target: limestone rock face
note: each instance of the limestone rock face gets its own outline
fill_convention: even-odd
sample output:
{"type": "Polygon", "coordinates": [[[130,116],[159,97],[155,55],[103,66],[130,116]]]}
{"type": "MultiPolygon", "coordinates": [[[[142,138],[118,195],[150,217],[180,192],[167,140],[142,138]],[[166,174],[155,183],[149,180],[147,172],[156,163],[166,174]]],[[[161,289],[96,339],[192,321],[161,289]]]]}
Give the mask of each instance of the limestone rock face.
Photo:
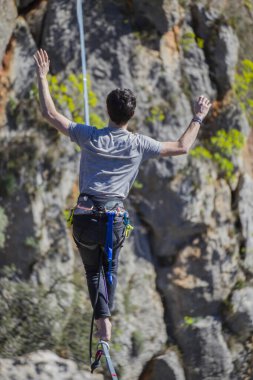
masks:
{"type": "MultiPolygon", "coordinates": [[[[160,369],[161,379],[194,380],[244,380],[252,375],[252,284],[253,264],[252,257],[253,237],[252,172],[244,173],[245,163],[242,155],[228,157],[235,170],[235,182],[228,180],[213,158],[198,158],[190,155],[162,158],[143,163],[128,205],[135,227],[134,234],[125,243],[121,254],[119,280],[113,323],[112,354],[119,376],[127,380],[153,380],[160,369]]],[[[75,299],[73,282],[75,263],[75,251],[62,214],[69,196],[73,191],[73,200],[77,194],[78,153],[66,137],[61,137],[45,123],[39,112],[36,97],[33,55],[37,47],[46,48],[51,60],[51,72],[65,78],[70,72],[81,73],[80,47],[75,1],[60,0],[38,1],[27,0],[16,2],[19,13],[18,19],[15,2],[0,0],[1,10],[0,56],[4,63],[0,94],[6,119],[0,129],[0,203],[8,218],[4,248],[0,256],[0,266],[16,264],[24,278],[51,291],[55,286],[55,294],[50,295],[51,306],[62,310],[65,325],[68,321],[68,312],[75,299]],[[58,297],[62,290],[64,297],[58,297]]],[[[200,131],[197,142],[201,146],[218,130],[230,131],[236,129],[246,136],[250,135],[249,123],[232,90],[239,47],[246,45],[243,40],[252,26],[252,19],[245,16],[250,10],[246,3],[242,7],[241,20],[236,19],[234,30],[230,25],[238,14],[231,14],[229,8],[238,7],[237,0],[203,0],[195,2],[171,0],[109,1],[85,1],[84,8],[88,71],[91,78],[92,88],[99,100],[97,111],[106,121],[105,96],[116,87],[131,88],[137,95],[138,108],[131,124],[132,130],[148,135],[160,141],[177,141],[192,119],[194,99],[203,93],[214,100],[213,108],[200,131]]],[[[15,364],[12,359],[3,359],[6,364],[4,376],[16,376],[16,367],[27,379],[34,376],[34,368],[39,368],[45,379],[49,370],[58,380],[60,367],[63,379],[90,378],[70,363],[62,362],[51,353],[40,353],[41,361],[35,353],[32,368],[15,364]]],[[[70,109],[64,109],[65,115],[70,115],[70,109]]],[[[12,339],[5,344],[10,348],[12,339]]],[[[253,56],[249,48],[247,55],[253,56]]]]}
{"type": "Polygon", "coordinates": [[[87,371],[82,371],[78,370],[76,363],[70,360],[63,359],[52,352],[48,351],[38,351],[36,352],[12,359],[0,359],[0,375],[2,380],[27,380],[31,379],[44,380],[88,380],[92,379],[97,380],[103,380],[103,375],[91,374],[87,371]]]}
{"type": "Polygon", "coordinates": [[[44,22],[44,25],[42,37],[42,46],[48,53],[51,58],[52,62],[51,68],[53,73],[59,72],[67,67],[69,63],[74,62],[76,65],[76,61],[80,62],[79,55],[80,50],[79,45],[78,23],[76,13],[76,2],[66,2],[65,0],[55,1],[54,0],[49,2],[44,22]]]}
{"type": "Polygon", "coordinates": [[[12,92],[14,96],[18,98],[24,95],[34,82],[35,80],[35,66],[33,56],[36,50],[36,46],[26,22],[23,18],[19,17],[17,20],[16,26],[13,33],[13,37],[15,41],[14,49],[13,54],[13,58],[11,63],[10,74],[12,92]]]}
{"type": "Polygon", "coordinates": [[[253,329],[253,287],[246,287],[241,289],[234,291],[231,298],[231,310],[227,320],[231,329],[238,335],[240,339],[245,339],[252,335],[253,329]]]}
{"type": "Polygon", "coordinates": [[[144,371],[140,379],[144,379],[153,380],[158,379],[181,380],[185,380],[184,370],[183,369],[178,355],[175,351],[171,350],[167,350],[164,354],[159,356],[152,360],[144,371]]]}
{"type": "Polygon", "coordinates": [[[182,9],[180,9],[179,2],[176,0],[160,0],[155,3],[151,0],[145,0],[137,1],[139,0],[134,0],[133,5],[139,15],[143,15],[152,23],[153,23],[158,31],[163,34],[170,30],[174,25],[178,24],[181,18],[182,14],[182,9]]]}
{"type": "Polygon", "coordinates": [[[144,365],[148,361],[158,352],[162,349],[166,341],[166,334],[165,325],[163,319],[163,309],[160,297],[156,294],[155,273],[151,260],[150,251],[148,245],[148,237],[147,232],[140,223],[136,215],[132,214],[131,219],[135,226],[135,239],[130,238],[125,242],[121,252],[118,290],[116,300],[115,321],[113,325],[114,345],[119,348],[113,351],[113,356],[119,368],[121,377],[127,380],[138,378],[144,365]]]}
{"type": "Polygon", "coordinates": [[[200,37],[204,39],[205,43],[205,49],[210,70],[213,80],[217,86],[218,92],[221,97],[230,89],[234,81],[235,68],[238,59],[239,45],[238,39],[234,31],[230,26],[224,25],[219,25],[219,21],[222,17],[222,13],[227,6],[225,0],[217,3],[213,1],[209,8],[202,5],[203,4],[194,5],[192,9],[193,18],[195,21],[195,29],[200,37]]]}
{"type": "Polygon", "coordinates": [[[220,94],[221,95],[225,94],[231,87],[234,81],[235,68],[237,63],[238,57],[239,42],[237,37],[232,28],[225,26],[221,26],[217,36],[211,34],[210,38],[213,42],[213,47],[211,41],[209,45],[209,56],[211,69],[220,94]]]}
{"type": "Polygon", "coordinates": [[[242,227],[242,233],[244,241],[244,250],[242,253],[244,257],[244,267],[247,272],[253,273],[253,236],[252,232],[253,212],[252,192],[253,190],[253,179],[248,175],[246,173],[242,180],[239,192],[238,206],[239,210],[240,219],[242,227]]]}
{"type": "Polygon", "coordinates": [[[229,380],[233,367],[231,356],[226,343],[222,334],[221,326],[220,322],[211,317],[207,317],[196,322],[189,326],[182,326],[177,332],[179,346],[183,353],[183,357],[186,364],[186,378],[190,380],[212,379],[229,380]]]}
{"type": "Polygon", "coordinates": [[[1,14],[0,17],[0,59],[2,63],[2,61],[6,48],[7,44],[8,44],[14,28],[15,24],[15,19],[17,15],[17,10],[14,1],[5,0],[1,0],[0,3],[1,14]]]}

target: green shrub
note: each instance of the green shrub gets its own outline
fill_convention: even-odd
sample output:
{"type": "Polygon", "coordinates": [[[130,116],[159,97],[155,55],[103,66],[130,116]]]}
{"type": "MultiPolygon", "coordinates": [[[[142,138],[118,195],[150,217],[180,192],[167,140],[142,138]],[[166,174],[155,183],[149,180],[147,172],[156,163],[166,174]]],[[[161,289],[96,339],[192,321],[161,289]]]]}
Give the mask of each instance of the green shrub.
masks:
{"type": "MultiPolygon", "coordinates": [[[[72,72],[64,81],[60,80],[57,76],[53,76],[49,75],[48,79],[50,91],[55,102],[58,106],[63,112],[67,109],[70,113],[73,120],[78,123],[84,123],[84,110],[83,87],[83,78],[82,74],[76,75],[72,72]]],[[[90,109],[90,124],[95,126],[98,128],[102,128],[105,124],[98,114],[96,114],[95,109],[97,105],[98,101],[95,93],[91,89],[91,83],[89,77],[87,81],[88,89],[88,101],[90,109]]]]}
{"type": "Polygon", "coordinates": [[[164,111],[163,110],[161,106],[154,106],[150,108],[149,115],[145,120],[148,123],[155,124],[157,122],[162,123],[164,121],[165,117],[164,111]]]}
{"type": "Polygon", "coordinates": [[[198,322],[199,318],[195,317],[188,316],[184,316],[184,324],[187,326],[189,326],[193,325],[198,322]]]}
{"type": "Polygon", "coordinates": [[[246,59],[241,62],[237,72],[235,76],[235,80],[234,89],[236,96],[242,109],[245,113],[251,126],[253,126],[253,121],[252,123],[253,115],[253,61],[246,59]]]}
{"type": "Polygon", "coordinates": [[[232,160],[233,156],[239,155],[240,150],[244,147],[245,138],[243,134],[239,131],[235,129],[231,129],[230,131],[220,130],[213,136],[208,140],[203,141],[203,146],[198,146],[190,151],[190,156],[200,159],[212,160],[216,165],[218,169],[219,175],[223,176],[229,181],[234,179],[235,168],[232,160]]]}
{"type": "Polygon", "coordinates": [[[183,50],[185,53],[189,52],[192,47],[192,46],[196,44],[196,37],[194,33],[192,32],[185,32],[181,37],[180,41],[180,45],[181,45],[183,50]]]}
{"type": "Polygon", "coordinates": [[[136,180],[135,180],[133,184],[133,188],[139,190],[143,188],[143,185],[140,181],[136,180]]]}

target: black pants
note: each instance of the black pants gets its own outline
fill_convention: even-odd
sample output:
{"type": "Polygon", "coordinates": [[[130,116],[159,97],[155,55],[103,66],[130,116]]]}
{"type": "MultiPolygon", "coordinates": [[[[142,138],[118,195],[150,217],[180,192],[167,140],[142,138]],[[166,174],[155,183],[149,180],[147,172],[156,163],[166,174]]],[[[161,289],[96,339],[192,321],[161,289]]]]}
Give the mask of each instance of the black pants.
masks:
{"type": "Polygon", "coordinates": [[[107,279],[108,265],[106,255],[104,250],[106,239],[106,228],[107,216],[104,214],[100,215],[96,214],[86,214],[82,215],[74,215],[73,222],[73,236],[81,256],[84,266],[86,274],[88,288],[91,301],[93,308],[94,308],[98,282],[99,279],[99,287],[98,298],[95,310],[95,319],[103,317],[110,316],[113,309],[114,298],[117,282],[117,274],[119,253],[123,243],[125,235],[125,226],[123,222],[123,217],[119,216],[115,217],[113,227],[113,246],[112,273],[113,282],[111,285],[107,279]],[[102,264],[102,270],[99,274],[99,267],[100,259],[102,264]]]}

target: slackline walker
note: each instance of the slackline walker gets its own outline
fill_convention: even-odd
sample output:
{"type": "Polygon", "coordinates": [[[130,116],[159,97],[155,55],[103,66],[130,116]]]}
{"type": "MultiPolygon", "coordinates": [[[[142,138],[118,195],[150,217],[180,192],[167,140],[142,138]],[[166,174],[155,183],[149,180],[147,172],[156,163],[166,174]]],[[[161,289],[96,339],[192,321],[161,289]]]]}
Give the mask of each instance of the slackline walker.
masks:
{"type": "MultiPolygon", "coordinates": [[[[99,211],[93,204],[92,207],[86,209],[98,215],[106,214],[107,219],[106,228],[106,240],[104,250],[100,249],[99,266],[99,273],[95,299],[93,307],[93,313],[91,323],[89,348],[90,356],[91,374],[100,364],[100,359],[104,356],[106,360],[107,366],[112,379],[117,380],[118,378],[112,363],[109,351],[110,349],[108,342],[100,339],[97,345],[97,349],[94,362],[92,358],[92,342],[93,330],[95,315],[95,309],[98,301],[100,281],[100,276],[104,281],[104,285],[106,289],[106,278],[109,284],[113,283],[112,269],[113,249],[113,225],[115,216],[121,215],[123,218],[125,226],[125,237],[128,236],[133,228],[129,222],[129,217],[126,211],[122,212],[117,208],[109,209],[105,207],[99,211]],[[107,273],[104,273],[103,268],[103,255],[105,254],[107,258],[108,268],[107,273]]],[[[84,25],[82,5],[83,1],[81,0],[77,0],[77,16],[80,33],[81,56],[82,62],[83,87],[84,105],[84,113],[86,125],[89,125],[89,109],[88,100],[87,77],[85,45],[84,32],[84,25]]],[[[75,208],[71,210],[70,219],[70,224],[72,221],[75,208]]],[[[81,245],[81,243],[74,237],[77,244],[81,245]]],[[[123,244],[121,240],[119,244],[123,244]]]]}

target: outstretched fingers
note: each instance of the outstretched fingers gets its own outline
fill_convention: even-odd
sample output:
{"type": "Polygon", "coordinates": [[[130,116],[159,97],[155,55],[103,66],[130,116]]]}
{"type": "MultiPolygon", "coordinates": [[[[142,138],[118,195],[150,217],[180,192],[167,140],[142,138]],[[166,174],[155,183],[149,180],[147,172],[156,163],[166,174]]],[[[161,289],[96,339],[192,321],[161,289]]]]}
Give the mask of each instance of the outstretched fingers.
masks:
{"type": "Polygon", "coordinates": [[[48,63],[49,59],[48,58],[47,52],[45,50],[41,49],[42,56],[44,61],[44,63],[48,63]]]}

